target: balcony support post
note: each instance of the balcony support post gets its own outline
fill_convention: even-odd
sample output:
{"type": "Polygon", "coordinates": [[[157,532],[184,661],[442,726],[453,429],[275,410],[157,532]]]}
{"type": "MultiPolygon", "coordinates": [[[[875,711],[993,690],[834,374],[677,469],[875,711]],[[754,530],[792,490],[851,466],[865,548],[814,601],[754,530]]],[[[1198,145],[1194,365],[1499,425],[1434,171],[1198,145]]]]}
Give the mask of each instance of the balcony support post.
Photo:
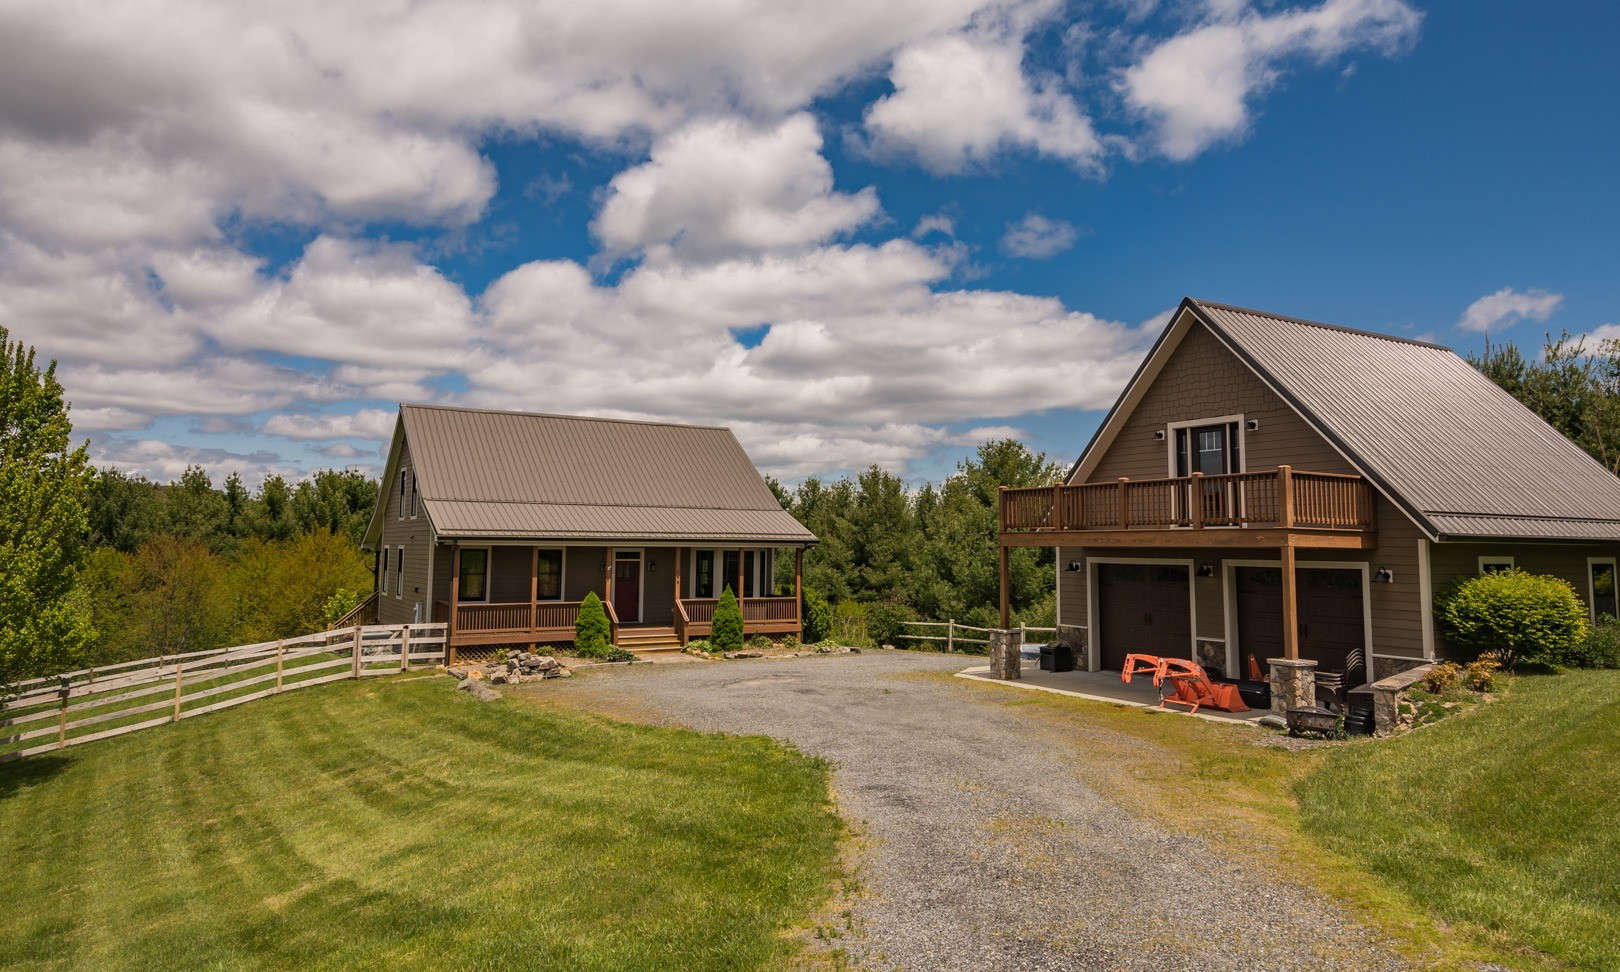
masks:
{"type": "Polygon", "coordinates": [[[1052,527],[1059,530],[1064,529],[1062,495],[1062,483],[1052,485],[1052,513],[1050,520],[1052,527]]]}
{"type": "Polygon", "coordinates": [[[1129,481],[1128,477],[1119,477],[1117,481],[1119,528],[1123,530],[1129,529],[1129,512],[1127,490],[1129,481]]]}
{"type": "Polygon", "coordinates": [[[1291,545],[1285,545],[1280,550],[1282,598],[1282,616],[1284,657],[1289,660],[1297,660],[1299,656],[1299,633],[1297,603],[1296,563],[1295,548],[1291,545]]]}
{"type": "Polygon", "coordinates": [[[1203,474],[1199,471],[1194,471],[1191,475],[1191,481],[1189,485],[1190,520],[1193,529],[1202,529],[1204,525],[1203,520],[1203,509],[1202,502],[1203,498],[1201,481],[1203,474]]]}
{"type": "Polygon", "coordinates": [[[1000,628],[1004,630],[1010,627],[1009,576],[1009,548],[1002,544],[999,548],[999,590],[1000,628]]]}

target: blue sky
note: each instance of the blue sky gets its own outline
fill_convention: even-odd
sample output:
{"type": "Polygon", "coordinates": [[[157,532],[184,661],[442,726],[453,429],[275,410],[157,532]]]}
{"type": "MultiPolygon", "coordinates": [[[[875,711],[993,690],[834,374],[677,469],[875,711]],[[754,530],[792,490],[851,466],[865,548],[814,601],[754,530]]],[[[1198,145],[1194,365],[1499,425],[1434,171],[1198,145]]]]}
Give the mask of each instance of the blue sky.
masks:
{"type": "Polygon", "coordinates": [[[941,477],[982,436],[1016,432],[1065,463],[1081,448],[1169,310],[1185,294],[1438,341],[1468,353],[1490,338],[1536,344],[1545,330],[1617,336],[1620,126],[1611,62],[1620,16],[1608,5],[1423,4],[1384,0],[1055,3],[1049,0],[828,3],[801,18],[770,3],[737,17],[726,4],[479,7],[286,5],[272,12],[144,0],[94,22],[59,4],[8,5],[0,21],[18,56],[0,56],[0,269],[0,322],[54,358],[97,461],[168,480],[191,462],[249,479],[336,465],[376,469],[396,401],[419,400],[730,424],[763,468],[788,480],[882,464],[912,479],[941,477]],[[93,79],[66,69],[89,56],[107,68],[93,79]]]}

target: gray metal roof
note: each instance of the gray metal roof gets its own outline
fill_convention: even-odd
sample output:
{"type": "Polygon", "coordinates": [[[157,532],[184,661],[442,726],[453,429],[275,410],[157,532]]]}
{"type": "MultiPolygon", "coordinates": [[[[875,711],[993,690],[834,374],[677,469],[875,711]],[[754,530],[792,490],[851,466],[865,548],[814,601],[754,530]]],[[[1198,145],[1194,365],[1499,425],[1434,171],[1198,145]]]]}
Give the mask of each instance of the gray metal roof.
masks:
{"type": "Polygon", "coordinates": [[[406,404],[399,411],[422,499],[436,531],[442,537],[519,537],[705,539],[811,544],[816,538],[783,509],[730,430],[725,428],[406,404]]]}
{"type": "Polygon", "coordinates": [[[1431,344],[1191,299],[1185,303],[1371,478],[1440,536],[1575,540],[1620,538],[1620,479],[1450,349],[1431,344]]]}

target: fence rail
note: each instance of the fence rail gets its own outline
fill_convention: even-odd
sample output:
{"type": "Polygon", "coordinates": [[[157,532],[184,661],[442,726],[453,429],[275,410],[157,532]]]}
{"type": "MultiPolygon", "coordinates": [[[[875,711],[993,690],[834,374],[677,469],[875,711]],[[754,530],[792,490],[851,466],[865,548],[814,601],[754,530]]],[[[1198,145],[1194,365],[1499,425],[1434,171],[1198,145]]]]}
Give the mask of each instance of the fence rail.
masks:
{"type": "Polygon", "coordinates": [[[438,663],[445,660],[445,626],[442,622],[404,625],[356,625],[299,637],[233,647],[154,657],[64,673],[52,678],[31,679],[15,686],[0,706],[0,763],[173,722],[273,695],[342,679],[356,679],[406,670],[414,663],[438,663]]]}
{"type": "MultiPolygon", "coordinates": [[[[944,642],[946,652],[954,652],[958,643],[974,645],[989,645],[989,638],[977,638],[955,634],[959,631],[987,634],[991,633],[994,629],[961,624],[952,620],[945,621],[906,621],[901,623],[908,627],[931,629],[945,628],[944,634],[922,634],[902,633],[896,637],[924,642],[944,642]]],[[[1030,632],[1055,634],[1058,630],[1054,627],[1043,627],[1020,624],[1018,627],[1022,634],[1023,640],[1027,643],[1030,632]]]]}

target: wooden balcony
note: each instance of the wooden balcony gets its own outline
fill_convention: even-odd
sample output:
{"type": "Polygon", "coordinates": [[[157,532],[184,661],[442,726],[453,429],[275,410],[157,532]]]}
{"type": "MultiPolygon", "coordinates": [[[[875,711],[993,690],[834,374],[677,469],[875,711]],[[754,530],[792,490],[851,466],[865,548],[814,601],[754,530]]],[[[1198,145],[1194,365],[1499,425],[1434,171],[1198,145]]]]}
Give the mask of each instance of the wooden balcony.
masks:
{"type": "Polygon", "coordinates": [[[1353,475],[1300,471],[1282,465],[1272,470],[1234,474],[1104,482],[1027,488],[1002,488],[1000,506],[1001,546],[1180,546],[1365,548],[1375,545],[1375,495],[1368,481],[1353,475]]]}
{"type": "MultiPolygon", "coordinates": [[[[799,598],[792,596],[779,597],[745,597],[740,599],[745,635],[795,633],[800,632],[799,598]]],[[[718,603],[717,598],[682,598],[676,602],[675,627],[684,640],[695,637],[703,637],[712,633],[714,611],[718,603]]]]}

